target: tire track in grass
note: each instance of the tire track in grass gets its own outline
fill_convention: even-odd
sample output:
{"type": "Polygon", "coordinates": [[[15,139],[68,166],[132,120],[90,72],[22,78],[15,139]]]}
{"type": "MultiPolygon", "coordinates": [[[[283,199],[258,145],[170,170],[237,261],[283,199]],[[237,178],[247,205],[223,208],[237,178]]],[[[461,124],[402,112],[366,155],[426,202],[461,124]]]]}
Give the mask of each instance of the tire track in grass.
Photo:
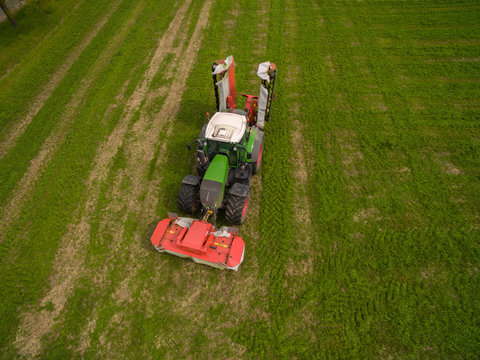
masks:
{"type": "MultiPolygon", "coordinates": [[[[16,336],[16,345],[20,354],[29,357],[36,357],[41,348],[40,339],[51,331],[55,323],[54,319],[59,315],[65,304],[67,297],[66,287],[71,287],[76,277],[79,263],[75,256],[80,252],[76,248],[87,240],[81,236],[72,241],[62,241],[62,245],[57,254],[63,261],[56,275],[66,276],[63,280],[56,278],[50,279],[51,284],[56,284],[42,301],[40,307],[48,303],[52,303],[54,307],[53,311],[42,310],[38,313],[26,313],[21,316],[22,320],[16,336]]],[[[82,100],[89,88],[108,63],[134,25],[145,4],[141,1],[135,9],[132,15],[119,30],[101,55],[91,71],[87,74],[86,79],[67,108],[66,119],[47,141],[47,143],[53,144],[53,148],[42,149],[40,158],[34,159],[41,164],[34,167],[35,172],[31,172],[32,166],[27,173],[27,182],[31,176],[33,184],[53,156],[56,150],[65,141],[69,126],[72,121],[78,106],[81,105],[82,100]]],[[[77,228],[83,233],[88,227],[88,223],[80,223],[77,228]]],[[[15,199],[15,205],[24,202],[26,198],[20,199],[18,195],[15,199]]],[[[28,188],[22,179],[21,185],[20,189],[28,188]]],[[[89,183],[90,187],[94,179],[90,178],[89,183]]],[[[91,205],[87,203],[87,212],[91,205]]]]}
{"type": "MultiPolygon", "coordinates": [[[[30,161],[30,165],[12,192],[11,196],[1,210],[2,216],[0,220],[0,242],[6,237],[7,230],[18,218],[22,208],[28,199],[31,192],[36,183],[60,146],[63,144],[67,137],[70,127],[74,119],[90,89],[95,80],[101,73],[108,64],[110,60],[126,35],[133,23],[131,21],[126,28],[116,34],[108,46],[99,57],[89,72],[82,81],[79,88],[74,94],[72,98],[66,106],[60,117],[62,119],[57,126],[47,138],[35,158],[30,161]]],[[[95,36],[97,34],[120,4],[122,0],[118,0],[114,4],[109,12],[101,21],[101,26],[96,26],[95,36]]],[[[85,47],[90,43],[94,36],[89,36],[88,41],[84,41],[85,47]]],[[[51,92],[61,79],[62,78],[58,78],[51,90],[51,92]]]]}
{"type": "MultiPolygon", "coordinates": [[[[243,75],[248,76],[245,89],[255,89],[252,91],[246,91],[254,96],[260,87],[260,79],[256,74],[257,67],[260,62],[269,61],[275,62],[275,59],[266,59],[267,55],[267,38],[269,23],[269,13],[270,1],[264,1],[259,3],[259,7],[256,14],[258,18],[257,27],[255,34],[255,40],[253,43],[253,54],[258,63],[252,62],[248,65],[250,69],[254,69],[254,71],[250,71],[243,75]]],[[[259,221],[260,215],[260,207],[262,196],[262,179],[263,173],[262,172],[251,178],[250,191],[251,191],[248,211],[248,215],[242,228],[242,233],[245,240],[248,241],[249,256],[253,258],[253,265],[255,269],[255,277],[259,277],[258,270],[258,260],[255,251],[256,240],[260,237],[260,225],[259,221]]],[[[263,133],[268,137],[268,125],[263,133]]],[[[252,278],[252,287],[254,281],[260,281],[252,278]]],[[[239,89],[241,93],[244,90],[239,89]]],[[[267,284],[263,283],[264,287],[267,284]]]]}
{"type": "Polygon", "coordinates": [[[19,138],[25,131],[28,126],[53,92],[57,86],[93,39],[94,39],[118,7],[123,0],[116,0],[107,13],[95,26],[92,30],[85,38],[71,53],[60,67],[50,78],[39,94],[36,97],[30,104],[28,108],[27,113],[24,118],[14,124],[2,138],[0,144],[0,160],[13,148],[19,138]]]}
{"type": "MultiPolygon", "coordinates": [[[[242,265],[241,272],[233,281],[227,277],[220,280],[215,292],[215,297],[215,302],[209,306],[212,308],[219,303],[225,308],[232,308],[231,321],[222,324],[217,322],[208,327],[207,334],[211,342],[215,343],[219,331],[225,333],[230,354],[230,358],[248,358],[247,353],[248,346],[238,340],[238,326],[243,322],[271,324],[272,318],[265,304],[265,300],[268,296],[268,290],[269,280],[260,272],[258,250],[262,235],[261,205],[264,198],[263,185],[264,169],[250,180],[250,199],[247,219],[240,229],[240,233],[246,244],[246,257],[242,265]],[[225,297],[223,289],[228,289],[231,295],[225,297]]],[[[257,96],[260,85],[260,80],[256,74],[258,64],[265,61],[273,62],[278,64],[278,58],[269,58],[267,53],[268,35],[271,24],[270,17],[271,0],[258,3],[256,14],[257,18],[252,21],[256,24],[255,36],[249,39],[251,50],[247,50],[245,57],[249,60],[242,76],[248,78],[245,82],[245,88],[237,88],[241,92],[245,92],[257,96]]],[[[277,121],[275,109],[278,103],[274,102],[272,112],[272,121],[277,121]]],[[[270,137],[270,124],[265,124],[265,138],[270,137]]],[[[279,69],[280,77],[285,73],[285,69],[279,69]]],[[[238,56],[241,59],[245,60],[243,56],[238,56]]],[[[244,39],[239,40],[242,44],[244,39]]],[[[241,55],[244,51],[240,50],[241,55]]]]}
{"type": "MultiPolygon", "coordinates": [[[[43,336],[51,332],[58,321],[57,317],[59,316],[71,294],[76,281],[85,273],[84,264],[84,250],[89,241],[90,223],[100,192],[100,185],[105,181],[109,166],[122,143],[130,123],[139,106],[142,99],[169,47],[173,42],[181,21],[190,2],[188,0],[178,11],[174,19],[161,39],[144,76],[144,80],[135,90],[127,102],[122,118],[109,137],[107,141],[99,147],[95,160],[95,165],[87,182],[87,199],[82,213],[81,208],[76,209],[77,214],[83,213],[81,220],[76,224],[72,224],[63,238],[55,260],[55,265],[49,282],[53,287],[40,302],[39,308],[51,303],[55,306],[53,311],[42,310],[25,313],[21,316],[23,320],[17,334],[17,343],[22,345],[19,352],[27,356],[36,356],[40,350],[40,341],[43,336]]],[[[134,24],[144,6],[143,1],[137,7],[133,15],[119,33],[119,37],[111,43],[115,49],[134,24]]],[[[118,100],[123,99],[124,86],[122,91],[117,96],[118,100]]]]}
{"type": "Polygon", "coordinates": [[[314,270],[318,247],[315,243],[318,238],[314,233],[312,221],[312,199],[308,197],[309,183],[313,176],[313,162],[310,157],[316,152],[310,140],[310,130],[304,122],[307,116],[302,105],[304,96],[299,92],[304,91],[303,83],[311,81],[302,79],[303,70],[299,65],[298,54],[302,54],[298,32],[304,20],[296,10],[297,4],[293,1],[288,1],[281,10],[278,3],[272,5],[272,19],[283,24],[278,27],[272,22],[270,33],[269,54],[280,55],[276,60],[280,75],[277,86],[278,92],[282,96],[280,104],[274,103],[277,116],[273,116],[272,133],[267,139],[274,139],[266,149],[265,170],[261,216],[261,229],[262,237],[258,251],[263,271],[267,272],[270,279],[268,297],[265,303],[265,310],[267,317],[256,319],[256,325],[244,324],[241,329],[251,337],[240,335],[241,342],[246,345],[251,356],[267,355],[272,358],[308,358],[312,356],[312,345],[316,340],[316,324],[313,318],[314,305],[311,301],[311,288],[315,280],[314,270]],[[282,157],[282,153],[293,154],[290,161],[282,157]],[[280,122],[290,123],[286,129],[280,122]],[[277,34],[283,35],[284,41],[280,40],[277,34]],[[266,249],[270,241],[273,249],[266,249]]]}
{"type": "MultiPolygon", "coordinates": [[[[293,189],[292,174],[293,166],[290,156],[293,150],[291,146],[291,126],[288,120],[288,110],[286,97],[288,86],[288,72],[281,69],[289,69],[293,62],[292,58],[288,56],[289,52],[286,39],[288,32],[288,4],[272,2],[269,28],[267,53],[270,61],[275,61],[279,70],[279,76],[275,89],[279,98],[284,99],[275,104],[275,115],[267,128],[269,132],[265,138],[265,150],[262,183],[263,187],[260,214],[260,232],[261,236],[258,242],[257,255],[259,259],[260,273],[269,279],[267,293],[264,305],[265,317],[259,317],[254,331],[250,330],[249,336],[238,334],[248,348],[250,355],[257,354],[263,355],[270,354],[273,358],[280,354],[280,346],[284,338],[285,325],[281,317],[282,309],[288,308],[287,290],[285,286],[286,276],[285,272],[290,250],[290,242],[292,238],[292,219],[293,189]]],[[[245,324],[241,327],[246,331],[245,327],[251,327],[245,324]]]]}
{"type": "MultiPolygon", "coordinates": [[[[318,241],[318,236],[314,230],[312,222],[313,214],[311,200],[308,195],[308,185],[312,180],[313,176],[314,162],[311,157],[315,152],[315,148],[309,138],[310,130],[305,122],[306,115],[302,110],[302,97],[300,93],[303,89],[303,73],[297,53],[292,56],[295,64],[288,64],[284,71],[288,85],[286,102],[293,104],[289,108],[290,120],[292,118],[291,143],[294,150],[293,159],[294,165],[292,170],[293,184],[293,211],[294,215],[293,226],[295,235],[291,245],[296,251],[290,255],[285,269],[289,295],[294,302],[302,295],[306,287],[311,286],[311,281],[314,270],[314,259],[322,256],[315,253],[316,248],[314,244],[318,241]]],[[[292,1],[288,1],[286,5],[287,9],[286,44],[287,48],[294,49],[299,40],[298,28],[300,24],[300,19],[292,1]]],[[[294,336],[300,332],[304,334],[308,332],[315,338],[313,328],[307,328],[305,324],[311,324],[312,313],[304,311],[297,309],[302,320],[289,327],[289,338],[294,336]]]]}

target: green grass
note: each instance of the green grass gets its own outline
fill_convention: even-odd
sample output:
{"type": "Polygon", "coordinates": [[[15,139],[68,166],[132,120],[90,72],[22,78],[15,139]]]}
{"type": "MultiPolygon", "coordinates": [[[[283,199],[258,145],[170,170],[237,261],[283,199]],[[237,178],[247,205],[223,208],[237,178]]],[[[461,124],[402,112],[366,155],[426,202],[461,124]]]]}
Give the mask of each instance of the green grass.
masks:
{"type": "MultiPolygon", "coordinates": [[[[253,0],[214,1],[190,74],[175,74],[176,54],[169,50],[148,89],[149,95],[133,113],[125,139],[109,165],[91,214],[89,241],[78,253],[85,263],[52,330],[43,339],[39,358],[103,357],[293,359],[421,358],[474,359],[480,355],[479,228],[480,179],[479,74],[480,5],[473,1],[369,1],[273,0],[265,3],[265,13],[253,0]],[[183,176],[194,171],[194,156],[184,145],[195,138],[215,105],[209,70],[213,60],[234,54],[238,92],[257,93],[254,66],[265,59],[276,63],[279,70],[271,121],[266,127],[263,167],[253,191],[258,219],[253,211],[240,231],[246,243],[246,258],[239,273],[218,271],[154,251],[148,239],[157,221],[177,209],[176,198],[183,176]],[[158,130],[153,127],[177,77],[187,75],[186,86],[171,117],[158,130]],[[142,164],[135,164],[131,154],[145,145],[136,130],[146,118],[149,131],[159,131],[159,137],[142,164]],[[305,189],[298,178],[297,151],[307,160],[305,189]],[[265,32],[265,42],[259,52],[258,32],[265,32]],[[292,139],[300,131],[301,144],[292,139]],[[260,22],[269,25],[258,31],[260,22]]],[[[0,287],[2,291],[0,341],[3,358],[19,357],[15,339],[23,312],[33,310],[54,311],[54,303],[38,304],[49,289],[56,254],[66,229],[85,213],[86,187],[96,153],[124,115],[126,101],[141,82],[157,43],[182,3],[145,3],[137,21],[93,83],[73,119],[66,141],[62,144],[32,190],[32,195],[0,245],[0,287]],[[115,98],[125,84],[124,97],[115,98]]],[[[43,38],[61,17],[65,19],[47,38],[30,48],[14,37],[0,37],[0,65],[8,67],[19,63],[0,83],[0,130],[2,135],[24,115],[28,102],[109,9],[84,0],[72,14],[73,1],[50,9],[52,15],[45,24],[26,8],[17,18],[30,27],[24,43],[32,44],[43,38]]],[[[0,162],[0,206],[4,204],[49,134],[62,121],[61,114],[98,57],[138,5],[124,0],[95,38],[76,61],[14,147],[0,162]]],[[[204,2],[191,2],[181,26],[187,33],[182,49],[189,47],[204,2]]],[[[2,23],[0,33],[15,34],[2,23]]],[[[172,47],[182,45],[177,35],[172,47]]]]}
{"type": "MultiPolygon", "coordinates": [[[[2,272],[2,288],[10,293],[9,298],[2,301],[2,347],[9,343],[14,335],[12,330],[18,323],[14,309],[35,300],[41,293],[51,268],[55,251],[79,201],[84,201],[82,194],[98,143],[110,132],[122,113],[123,104],[119,105],[108,119],[101,119],[100,114],[104,113],[110,104],[114,103],[114,97],[127,79],[131,78],[127,94],[132,92],[142,70],[138,66],[149,53],[151,48],[156,42],[155,34],[164,30],[169,18],[165,16],[161,22],[154,23],[156,18],[151,16],[151,11],[162,12],[162,4],[158,7],[146,7],[138,20],[144,22],[127,36],[106,70],[101,74],[98,83],[103,85],[95,88],[72,125],[72,129],[68,138],[55,156],[36,187],[32,199],[22,213],[22,217],[9,232],[5,241],[1,244],[2,272]],[[26,289],[23,282],[27,282],[31,285],[26,289]],[[136,71],[137,75],[130,73],[132,68],[136,71]]],[[[111,29],[111,33],[100,33],[94,41],[105,45],[125,18],[118,13],[106,26],[111,29]]],[[[131,13],[132,5],[126,3],[117,10],[126,14],[131,13]]],[[[74,66],[71,71],[80,77],[84,72],[74,66]]],[[[33,122],[29,129],[35,125],[33,122]]]]}
{"type": "Polygon", "coordinates": [[[77,10],[69,16],[69,20],[60,25],[56,31],[33,49],[29,55],[20,61],[18,66],[13,69],[8,75],[0,80],[0,100],[3,104],[0,116],[0,124],[2,132],[10,122],[17,121],[28,109],[28,104],[36,94],[40,92],[41,87],[75,47],[92,29],[94,24],[103,17],[110,6],[92,6],[88,1],[84,1],[79,6],[77,10]]]}
{"type": "Polygon", "coordinates": [[[0,36],[3,40],[0,45],[0,77],[4,76],[16,66],[26,60],[31,60],[31,54],[42,41],[46,37],[50,37],[57,30],[57,26],[62,20],[68,22],[67,16],[71,12],[77,1],[72,0],[68,1],[64,1],[60,4],[53,4],[53,1],[39,1],[31,2],[16,13],[14,17],[21,26],[14,28],[6,21],[0,24],[0,36]]]}

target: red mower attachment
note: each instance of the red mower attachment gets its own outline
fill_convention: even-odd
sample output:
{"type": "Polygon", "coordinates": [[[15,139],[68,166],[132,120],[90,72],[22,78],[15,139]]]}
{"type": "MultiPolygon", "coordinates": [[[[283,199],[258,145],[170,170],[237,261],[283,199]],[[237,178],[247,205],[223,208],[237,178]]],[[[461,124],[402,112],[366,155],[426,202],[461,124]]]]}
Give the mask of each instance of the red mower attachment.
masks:
{"type": "Polygon", "coordinates": [[[175,214],[169,213],[169,217],[159,222],[151,238],[152,245],[160,252],[166,252],[184,258],[191,258],[194,262],[222,269],[229,269],[237,271],[240,265],[243,261],[245,245],[241,237],[239,238],[237,229],[224,226],[217,230],[212,224],[208,223],[204,220],[199,220],[183,217],[179,217],[175,214]]]}

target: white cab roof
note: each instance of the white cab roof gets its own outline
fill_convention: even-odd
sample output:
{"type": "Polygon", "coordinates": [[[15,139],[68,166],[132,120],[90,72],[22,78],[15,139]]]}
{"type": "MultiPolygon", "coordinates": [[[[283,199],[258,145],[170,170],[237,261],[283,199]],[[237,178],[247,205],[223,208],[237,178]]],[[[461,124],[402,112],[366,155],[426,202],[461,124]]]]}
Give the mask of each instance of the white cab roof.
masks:
{"type": "Polygon", "coordinates": [[[232,143],[239,143],[245,132],[247,124],[246,117],[243,115],[227,112],[216,112],[210,120],[207,126],[205,136],[208,139],[216,141],[232,143]]]}

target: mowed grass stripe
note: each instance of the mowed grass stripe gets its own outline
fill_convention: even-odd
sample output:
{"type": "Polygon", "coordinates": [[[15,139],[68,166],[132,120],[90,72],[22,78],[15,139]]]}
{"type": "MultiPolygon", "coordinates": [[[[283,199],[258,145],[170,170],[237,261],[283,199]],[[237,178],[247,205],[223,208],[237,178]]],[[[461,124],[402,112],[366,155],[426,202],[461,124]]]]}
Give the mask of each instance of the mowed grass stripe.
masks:
{"type": "MultiPolygon", "coordinates": [[[[103,280],[112,284],[107,287],[116,287],[129,282],[129,277],[134,276],[136,263],[142,254],[138,254],[135,248],[136,242],[131,236],[138,236],[131,218],[132,211],[143,217],[138,221],[148,221],[148,212],[135,210],[132,208],[142,203],[143,198],[136,200],[142,194],[134,193],[129,195],[122,193],[126,191],[131,193],[130,189],[120,185],[126,180],[132,179],[131,187],[145,193],[140,186],[134,184],[146,175],[141,169],[148,167],[149,161],[134,158],[140,156],[149,156],[138,152],[139,147],[145,151],[156,143],[152,136],[156,137],[154,128],[159,128],[151,118],[141,115],[132,128],[131,134],[118,155],[113,176],[109,175],[111,182],[108,187],[113,187],[112,192],[103,197],[99,205],[103,206],[104,199],[112,205],[106,210],[110,212],[118,207],[125,208],[128,217],[125,222],[119,217],[111,217],[107,215],[108,221],[102,220],[98,225],[101,232],[92,239],[96,244],[97,250],[102,240],[97,237],[103,237],[103,231],[108,231],[117,240],[113,243],[109,242],[104,244],[110,248],[105,254],[108,258],[106,261],[89,265],[89,268],[97,268],[91,275],[102,274],[108,277],[103,280]],[[129,274],[123,283],[117,285],[116,278],[117,273],[123,279],[125,274],[129,274]],[[123,235],[117,236],[115,228],[121,229],[126,226],[123,235]],[[148,129],[149,134],[141,134],[148,129]],[[107,269],[104,263],[111,264],[107,269]],[[154,122],[151,128],[149,122],[154,122]],[[122,195],[117,198],[119,191],[122,195]],[[135,174],[130,173],[135,170],[135,174]]],[[[105,332],[111,332],[111,311],[116,311],[116,318],[122,317],[124,306],[118,307],[116,295],[112,300],[110,291],[106,296],[113,304],[106,309],[100,304],[102,311],[98,314],[92,313],[92,317],[97,325],[92,331],[90,353],[102,351],[102,347],[97,347],[98,337],[103,338],[105,332]]],[[[194,33],[194,38],[190,39],[190,46],[186,49],[194,49],[202,28],[208,19],[208,8],[209,4],[207,1],[199,17],[202,21],[194,33]]],[[[170,116],[171,105],[176,103],[177,91],[171,90],[171,99],[166,99],[166,106],[163,113],[157,115],[156,123],[160,123],[170,116]]],[[[186,53],[178,53],[176,58],[192,60],[191,50],[186,53]]],[[[187,73],[180,68],[173,85],[179,81],[184,81],[184,74],[187,73]]],[[[129,342],[118,337],[119,344],[114,346],[120,350],[124,346],[128,346],[129,342]]],[[[91,289],[97,288],[103,297],[103,284],[99,284],[95,279],[91,289]]],[[[128,292],[120,291],[128,299],[128,292]]],[[[129,321],[125,319],[125,325],[127,329],[129,321]]],[[[166,52],[170,49],[162,49],[166,52]]],[[[186,63],[184,60],[179,63],[186,63]]],[[[69,314],[69,318],[73,315],[69,314]]]]}
{"type": "MultiPolygon", "coordinates": [[[[125,149],[127,161],[125,171],[120,173],[119,179],[126,178],[131,179],[131,188],[136,189],[113,201],[123,203],[128,217],[122,233],[116,232],[112,234],[115,240],[127,239],[125,246],[117,250],[128,251],[123,255],[118,256],[114,270],[129,274],[120,283],[114,283],[115,291],[115,296],[108,312],[113,315],[106,327],[98,329],[102,337],[110,337],[111,332],[118,333],[115,324],[115,319],[129,314],[129,306],[124,305],[125,301],[130,302],[133,291],[144,291],[144,286],[137,287],[139,283],[133,280],[140,269],[142,264],[135,259],[142,259],[145,249],[142,245],[148,224],[154,216],[154,209],[151,205],[155,203],[155,195],[149,189],[153,184],[145,183],[150,158],[154,155],[159,132],[166,127],[167,135],[172,123],[175,119],[179,106],[178,101],[184,90],[186,79],[201,43],[203,30],[210,19],[209,12],[212,5],[212,1],[205,1],[198,16],[191,16],[198,19],[195,29],[190,39],[182,39],[188,43],[186,49],[183,43],[178,44],[178,50],[184,48],[185,50],[175,54],[176,58],[172,64],[176,65],[172,83],[169,87],[168,94],[159,113],[153,115],[152,125],[145,127],[144,120],[140,118],[138,127],[133,129],[134,133],[125,149]],[[141,143],[142,152],[136,150],[141,143]]],[[[142,341],[138,338],[128,344],[121,338],[128,338],[133,325],[138,330],[138,317],[127,316],[123,336],[110,342],[113,347],[121,349],[128,345],[132,349],[136,348],[135,343],[142,341]]],[[[135,302],[131,305],[135,307],[139,305],[135,302]]],[[[103,315],[108,313],[102,310],[103,315]]],[[[163,155],[161,150],[159,156],[163,155]]]]}
{"type": "MultiPolygon", "coordinates": [[[[126,238],[125,245],[113,250],[123,252],[115,257],[115,266],[100,271],[108,271],[116,278],[109,277],[108,281],[117,280],[112,284],[115,294],[107,311],[102,310],[99,316],[109,318],[108,322],[95,330],[101,338],[106,337],[111,338],[112,332],[118,335],[109,342],[113,348],[124,349],[128,345],[128,350],[136,352],[136,343],[141,343],[141,339],[137,338],[129,342],[121,339],[128,338],[133,326],[140,331],[138,325],[139,317],[130,315],[130,304],[132,299],[132,292],[145,291],[143,286],[138,287],[139,282],[133,280],[143,264],[137,260],[142,258],[145,251],[143,244],[143,238],[148,224],[154,216],[151,205],[155,200],[155,195],[150,192],[152,185],[145,182],[146,171],[149,165],[147,161],[154,153],[160,130],[171,124],[165,122],[175,120],[178,104],[178,98],[183,93],[183,89],[189,69],[196,56],[201,39],[200,35],[208,20],[211,2],[206,1],[200,10],[199,16],[191,16],[198,19],[195,29],[190,39],[186,39],[188,46],[184,47],[185,38],[178,46],[178,50],[185,48],[184,52],[176,53],[172,65],[176,65],[173,80],[168,90],[168,95],[159,113],[153,115],[152,126],[145,128],[144,120],[140,118],[138,127],[133,128],[134,133],[124,149],[126,157],[125,170],[119,172],[119,176],[115,182],[120,185],[126,178],[131,179],[130,186],[134,191],[120,197],[114,196],[113,202],[123,206],[128,217],[124,223],[123,231],[120,235],[117,231],[111,234],[119,242],[126,238]],[[115,324],[117,318],[125,318],[123,331],[119,334],[115,324]],[[128,274],[128,276],[118,278],[119,272],[128,274]],[[143,149],[142,153],[138,152],[139,143],[143,149]],[[119,284],[117,279],[122,280],[119,284]]],[[[131,303],[133,307],[143,306],[143,295],[138,302],[131,303]]],[[[104,226],[115,225],[116,219],[112,221],[103,223],[104,226]]],[[[161,150],[159,156],[163,155],[161,150]]],[[[120,192],[127,190],[123,188],[120,192]]]]}
{"type": "MultiPolygon", "coordinates": [[[[4,206],[14,187],[21,178],[27,169],[32,158],[40,151],[42,144],[58,123],[62,122],[61,116],[66,109],[67,104],[72,101],[77,89],[80,87],[84,75],[95,62],[103,49],[107,44],[104,40],[105,37],[113,37],[115,30],[111,22],[108,22],[106,26],[103,26],[93,41],[87,41],[88,45],[71,67],[55,88],[52,93],[38,112],[28,127],[8,153],[0,161],[0,205],[4,206]]],[[[98,21],[102,24],[110,18],[110,12],[98,21]]],[[[111,11],[115,11],[120,1],[116,1],[111,11]]]]}
{"type": "Polygon", "coordinates": [[[0,233],[4,234],[11,224],[17,220],[22,207],[28,199],[35,184],[55,154],[58,149],[66,139],[71,125],[74,120],[91,89],[92,85],[108,64],[112,57],[117,51],[119,46],[133,25],[133,22],[139,14],[137,10],[123,27],[118,30],[100,55],[97,60],[87,72],[79,87],[71,99],[66,105],[64,110],[60,116],[61,120],[53,129],[51,134],[46,138],[45,142],[41,147],[38,154],[30,161],[30,165],[13,190],[12,195],[6,202],[6,206],[1,209],[4,216],[0,221],[0,233]]]}
{"type": "MultiPolygon", "coordinates": [[[[63,308],[66,296],[58,291],[53,291],[49,297],[42,299],[43,304],[50,302],[54,304],[54,309],[49,312],[41,312],[38,317],[30,313],[22,314],[23,321],[17,334],[16,344],[19,348],[19,351],[22,355],[32,357],[37,355],[41,347],[40,342],[41,338],[51,330],[51,327],[45,326],[58,316],[63,308]]],[[[99,61],[92,67],[86,75],[86,79],[76,94],[81,98],[76,98],[73,106],[78,106],[87,91],[89,86],[96,81],[101,73],[110,61],[114,53],[118,52],[120,46],[131,29],[146,4],[140,1],[131,16],[125,22],[117,31],[114,37],[109,41],[108,46],[99,57],[99,61]]],[[[73,122],[73,118],[76,114],[69,113],[64,116],[65,119],[59,131],[54,132],[55,137],[50,142],[49,151],[51,153],[39,161],[44,161],[41,165],[40,172],[48,165],[48,162],[54,155],[55,150],[59,148],[65,139],[67,135],[65,127],[67,127],[73,122]]],[[[68,276],[67,284],[63,283],[58,284],[58,278],[50,282],[60,285],[61,289],[71,286],[68,282],[73,282],[76,275],[79,270],[76,266],[67,270],[68,267],[78,263],[73,259],[75,258],[71,247],[69,251],[65,251],[71,258],[67,261],[63,261],[60,271],[68,276]]],[[[36,173],[31,174],[27,172],[33,183],[41,174],[36,173]]],[[[20,207],[18,196],[15,205],[20,207]]],[[[78,111],[78,109],[71,109],[71,111],[78,111]]]]}
{"type": "MultiPolygon", "coordinates": [[[[87,271],[84,267],[84,258],[86,254],[86,247],[90,241],[89,234],[96,203],[100,194],[106,190],[105,178],[108,172],[108,168],[116,164],[111,162],[119,147],[122,143],[126,132],[132,121],[136,120],[135,113],[138,113],[139,99],[145,96],[145,90],[152,79],[164,54],[166,42],[172,41],[175,32],[181,24],[178,20],[182,18],[182,9],[175,13],[176,8],[171,8],[171,4],[163,4],[158,8],[149,8],[145,10],[140,21],[145,25],[140,28],[138,36],[145,36],[144,32],[156,22],[158,23],[158,17],[149,17],[150,13],[161,14],[169,13],[169,17],[163,17],[161,22],[156,27],[161,26],[162,32],[168,22],[175,14],[176,18],[171,21],[170,26],[164,33],[162,38],[158,42],[153,33],[150,39],[151,44],[158,47],[155,52],[148,56],[150,62],[147,67],[142,67],[137,72],[144,71],[143,78],[135,75],[141,79],[127,100],[121,99],[125,105],[119,122],[104,144],[99,147],[95,160],[95,166],[91,173],[87,183],[87,190],[88,198],[85,203],[80,203],[77,213],[84,214],[78,225],[72,226],[62,240],[62,248],[58,251],[54,271],[51,280],[55,285],[43,299],[41,303],[48,303],[51,299],[55,304],[55,310],[45,315],[51,317],[63,309],[64,304],[69,298],[75,284],[80,277],[84,276],[87,271]],[[69,274],[64,274],[65,265],[70,267],[69,274]],[[79,258],[71,264],[74,257],[79,258]],[[55,300],[59,296],[61,301],[55,300]]],[[[68,327],[71,314],[67,312],[66,324],[61,327],[70,337],[72,330],[79,335],[76,351],[85,352],[89,347],[89,341],[88,334],[81,334],[80,324],[77,320],[73,329],[68,327]]],[[[60,343],[56,340],[55,353],[62,350],[63,341],[61,336],[60,343]]],[[[36,314],[38,323],[42,323],[43,311],[36,314]]],[[[50,335],[52,342],[58,335],[54,333],[50,335]]],[[[88,321],[84,313],[81,321],[88,321]]],[[[145,48],[146,52],[151,53],[151,48],[145,48]]],[[[71,342],[67,341],[67,342],[71,350],[71,342]]],[[[52,353],[47,346],[47,353],[52,353]]],[[[185,4],[181,6],[185,8],[185,4]]]]}
{"type": "MultiPolygon", "coordinates": [[[[42,129],[48,128],[48,124],[52,128],[58,125],[61,127],[62,123],[61,115],[71,98],[76,92],[77,87],[85,80],[84,75],[95,63],[95,61],[105,48],[117,30],[121,22],[128,16],[131,9],[124,5],[118,7],[114,22],[110,20],[84,52],[55,91],[55,97],[48,100],[48,105],[55,108],[57,112],[51,112],[43,111],[45,107],[40,112],[41,116],[39,120],[43,120],[45,122],[34,121],[15,148],[25,150],[22,152],[18,150],[18,154],[9,153],[0,163],[0,167],[7,171],[8,178],[2,183],[2,196],[6,196],[8,192],[7,183],[12,186],[15,177],[21,175],[16,171],[16,166],[25,167],[28,165],[27,154],[33,152],[41,147],[44,140],[41,136],[35,137],[35,135],[40,133],[42,129]],[[19,160],[23,158],[24,164],[16,164],[14,160],[19,160]],[[72,84],[68,83],[72,80],[72,84]]],[[[78,122],[79,115],[73,117],[78,122]]],[[[8,214],[1,214],[4,215],[8,217],[8,214]]]]}
{"type": "Polygon", "coordinates": [[[13,28],[7,20],[0,25],[0,38],[4,39],[0,45],[0,80],[7,76],[14,69],[21,64],[24,63],[26,58],[30,58],[30,53],[34,51],[42,42],[54,35],[59,28],[65,21],[68,23],[70,18],[83,1],[69,0],[61,3],[54,7],[48,6],[42,6],[42,4],[31,4],[27,9],[23,8],[15,13],[15,18],[22,27],[13,28]],[[31,16],[33,12],[36,16],[31,16]]]}
{"type": "Polygon", "coordinates": [[[0,126],[2,133],[2,142],[8,137],[4,131],[13,127],[16,122],[27,114],[28,107],[33,98],[39,95],[42,89],[41,85],[46,84],[52,76],[62,65],[92,30],[95,24],[100,22],[112,7],[110,3],[103,6],[92,6],[93,1],[86,0],[81,5],[61,28],[58,33],[44,41],[42,45],[25,58],[25,62],[9,75],[0,81],[0,101],[2,108],[0,115],[0,126]]]}
{"type": "MultiPolygon", "coordinates": [[[[0,161],[12,148],[18,139],[25,131],[28,126],[51,95],[59,83],[70,69],[73,64],[78,58],[103,27],[111,15],[119,5],[120,1],[116,1],[100,22],[97,22],[92,30],[83,40],[69,55],[63,64],[55,72],[50,78],[37,96],[29,104],[26,115],[12,126],[8,133],[4,135],[4,140],[1,145],[0,150],[0,161]]],[[[73,96],[71,101],[75,101],[75,96],[73,96]]]]}
{"type": "MultiPolygon", "coordinates": [[[[102,122],[98,115],[105,113],[111,103],[115,103],[115,96],[128,78],[132,67],[142,63],[156,41],[155,34],[159,31],[165,29],[165,22],[151,23],[149,9],[164,14],[166,8],[160,6],[145,10],[139,19],[143,19],[141,31],[132,33],[125,41],[121,49],[111,61],[112,72],[105,71],[96,83],[103,84],[96,88],[96,93],[89,97],[76,120],[72,125],[72,132],[53,160],[38,184],[31,201],[24,210],[20,222],[11,230],[7,239],[2,245],[2,264],[6,261],[5,254],[9,260],[1,275],[2,288],[9,289],[10,297],[2,302],[2,316],[5,324],[1,329],[11,335],[2,337],[2,347],[7,343],[12,344],[14,335],[11,329],[16,327],[17,322],[16,315],[17,308],[23,304],[34,302],[43,291],[44,281],[50,273],[53,259],[60,239],[70,221],[78,202],[83,199],[83,193],[97,145],[113,128],[121,115],[122,105],[112,112],[112,117],[102,122]],[[23,258],[22,262],[11,261],[19,257],[23,258]],[[152,29],[158,29],[152,33],[152,29]]],[[[122,9],[119,13],[110,20],[113,29],[117,29],[129,12],[130,6],[122,9]]],[[[129,84],[126,93],[131,94],[141,73],[141,66],[135,73],[131,74],[133,81],[129,84]]]]}

